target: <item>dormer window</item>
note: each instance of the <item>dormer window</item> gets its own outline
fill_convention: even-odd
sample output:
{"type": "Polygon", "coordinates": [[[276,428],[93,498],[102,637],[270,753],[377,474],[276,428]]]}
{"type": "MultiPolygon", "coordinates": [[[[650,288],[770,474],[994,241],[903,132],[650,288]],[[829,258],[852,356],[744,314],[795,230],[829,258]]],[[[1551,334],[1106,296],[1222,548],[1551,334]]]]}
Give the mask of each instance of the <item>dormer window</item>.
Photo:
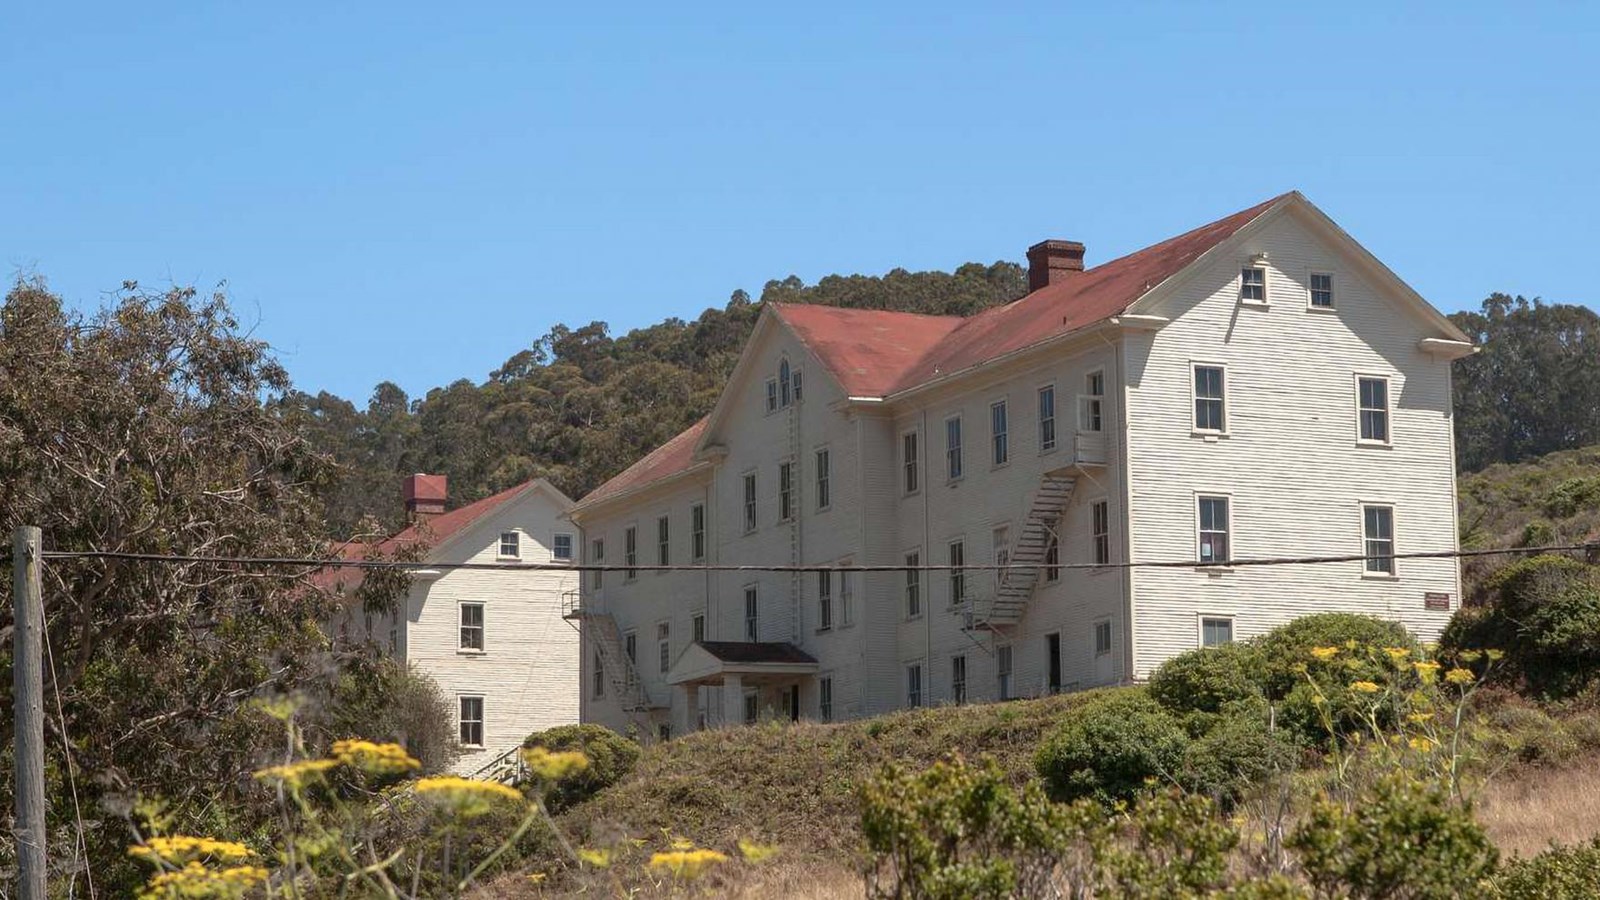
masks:
{"type": "Polygon", "coordinates": [[[786,408],[790,405],[792,388],[791,379],[791,368],[787,359],[783,359],[780,363],[778,380],[779,390],[779,405],[786,408]]]}
{"type": "Polygon", "coordinates": [[[1266,270],[1264,266],[1256,265],[1249,265],[1241,268],[1240,295],[1240,300],[1244,302],[1263,303],[1267,302],[1266,283],[1266,270]]]}
{"type": "Polygon", "coordinates": [[[515,531],[501,532],[499,546],[499,556],[504,559],[520,559],[520,534],[515,531]]]}

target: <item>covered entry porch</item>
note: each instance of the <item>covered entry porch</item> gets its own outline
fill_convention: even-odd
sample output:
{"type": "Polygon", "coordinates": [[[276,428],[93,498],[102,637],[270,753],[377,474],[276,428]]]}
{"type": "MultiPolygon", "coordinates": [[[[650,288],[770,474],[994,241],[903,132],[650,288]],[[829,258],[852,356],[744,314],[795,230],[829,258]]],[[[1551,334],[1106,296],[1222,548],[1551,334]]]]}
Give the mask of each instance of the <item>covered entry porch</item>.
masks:
{"type": "Polygon", "coordinates": [[[692,723],[696,722],[696,711],[700,706],[701,687],[720,687],[720,708],[715,700],[719,692],[707,691],[710,708],[703,709],[705,725],[742,724],[758,720],[768,708],[796,721],[800,718],[801,686],[815,680],[819,667],[817,660],[793,644],[785,642],[737,642],[703,641],[693,644],[682,653],[667,677],[692,723]]]}

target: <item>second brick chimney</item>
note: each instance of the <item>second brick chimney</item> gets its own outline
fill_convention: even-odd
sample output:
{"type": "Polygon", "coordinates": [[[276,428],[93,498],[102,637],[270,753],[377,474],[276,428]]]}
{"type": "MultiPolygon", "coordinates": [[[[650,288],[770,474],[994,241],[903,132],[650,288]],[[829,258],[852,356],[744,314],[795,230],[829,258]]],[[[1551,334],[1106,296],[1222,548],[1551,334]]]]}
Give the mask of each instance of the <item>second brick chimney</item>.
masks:
{"type": "Polygon", "coordinates": [[[1084,246],[1081,242],[1062,240],[1044,240],[1027,249],[1029,288],[1030,292],[1061,281],[1084,271],[1084,246]]]}
{"type": "Polygon", "coordinates": [[[447,477],[443,475],[432,475],[419,473],[407,477],[404,482],[403,495],[408,520],[415,522],[444,512],[447,498],[447,477]]]}

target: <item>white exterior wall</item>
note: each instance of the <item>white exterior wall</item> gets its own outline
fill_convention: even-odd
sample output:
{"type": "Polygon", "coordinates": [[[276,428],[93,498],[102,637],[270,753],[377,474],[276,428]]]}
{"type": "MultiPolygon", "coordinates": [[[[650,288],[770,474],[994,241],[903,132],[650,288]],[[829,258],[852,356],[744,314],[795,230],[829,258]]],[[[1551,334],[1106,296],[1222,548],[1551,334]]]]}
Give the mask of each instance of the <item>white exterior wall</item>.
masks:
{"type": "MultiPolygon", "coordinates": [[[[562,616],[562,595],[577,590],[577,573],[556,571],[444,570],[437,579],[416,578],[408,595],[402,657],[418,672],[436,681],[455,715],[459,715],[459,696],[484,696],[484,745],[467,751],[454,767],[458,772],[471,773],[537,730],[578,722],[578,633],[562,616]],[[485,606],[485,647],[482,653],[460,649],[459,604],[478,601],[485,606]]],[[[518,530],[522,562],[550,563],[553,534],[578,530],[560,518],[565,509],[544,492],[533,488],[438,547],[430,562],[498,562],[500,532],[518,530]]]]}
{"type": "MultiPolygon", "coordinates": [[[[1196,493],[1230,494],[1232,554],[1235,558],[1362,554],[1362,503],[1393,504],[1397,553],[1456,548],[1454,471],[1449,362],[1422,354],[1416,341],[1437,333],[1373,287],[1352,265],[1287,214],[1270,222],[1235,255],[1206,264],[1164,301],[1143,311],[1172,318],[1161,330],[1125,340],[1134,560],[1183,560],[1197,557],[1196,493]],[[1219,363],[1226,367],[1227,435],[1211,440],[1192,433],[1192,363],[1219,363]],[[1390,381],[1392,447],[1357,446],[1356,373],[1387,375],[1390,381]],[[1239,303],[1239,270],[1254,251],[1268,252],[1268,308],[1239,303]],[[1310,271],[1335,274],[1335,311],[1308,310],[1310,271]]],[[[1453,608],[1459,601],[1459,571],[1455,560],[1397,560],[1395,579],[1365,577],[1362,562],[1213,570],[1139,569],[1133,575],[1137,677],[1145,677],[1164,659],[1198,646],[1200,615],[1234,616],[1234,638],[1249,638],[1305,614],[1324,611],[1358,612],[1398,620],[1424,639],[1436,638],[1451,613],[1424,609],[1424,592],[1447,592],[1453,608]]]]}

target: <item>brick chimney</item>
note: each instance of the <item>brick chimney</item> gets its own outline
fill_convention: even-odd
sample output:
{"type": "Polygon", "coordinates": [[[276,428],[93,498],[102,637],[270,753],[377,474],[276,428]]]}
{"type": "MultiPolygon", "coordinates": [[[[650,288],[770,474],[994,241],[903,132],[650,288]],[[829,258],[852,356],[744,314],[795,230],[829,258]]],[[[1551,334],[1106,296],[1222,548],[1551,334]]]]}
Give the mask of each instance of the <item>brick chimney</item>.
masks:
{"type": "Polygon", "coordinates": [[[419,473],[407,477],[404,482],[403,495],[408,520],[415,522],[444,512],[447,496],[447,477],[443,475],[432,475],[419,473]]]}
{"type": "Polygon", "coordinates": [[[1085,248],[1081,242],[1061,240],[1044,240],[1027,249],[1029,288],[1030,292],[1061,281],[1082,272],[1084,268],[1083,260],[1085,248]]]}

